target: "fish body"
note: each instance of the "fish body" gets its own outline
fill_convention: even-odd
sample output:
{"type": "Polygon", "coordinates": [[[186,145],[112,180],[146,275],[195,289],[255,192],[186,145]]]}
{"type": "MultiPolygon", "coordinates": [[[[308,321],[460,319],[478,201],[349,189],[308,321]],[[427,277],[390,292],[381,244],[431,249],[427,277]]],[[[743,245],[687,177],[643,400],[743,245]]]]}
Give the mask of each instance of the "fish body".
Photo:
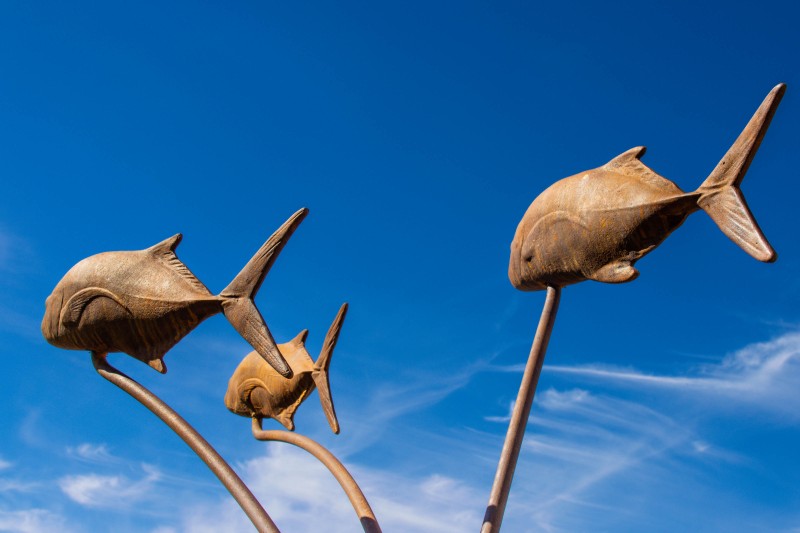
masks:
{"type": "Polygon", "coordinates": [[[80,261],[61,279],[47,299],[41,331],[48,342],[60,348],[92,351],[96,353],[124,352],[146,363],[160,372],[167,372],[162,358],[179,341],[205,319],[222,312],[264,360],[268,361],[282,377],[291,375],[291,369],[281,355],[253,301],[255,294],[278,254],[307,212],[304,208],[296,213],[270,237],[226,289],[214,296],[177,257],[175,250],[181,240],[180,233],[144,250],[100,253],[80,261]]]}
{"type": "Polygon", "coordinates": [[[278,348],[292,369],[293,375],[289,380],[282,377],[253,352],[249,353],[241,362],[230,379],[224,401],[227,408],[236,414],[259,419],[273,418],[289,430],[294,431],[293,418],[297,409],[315,389],[319,389],[320,401],[333,432],[339,434],[339,426],[330,392],[328,372],[331,358],[347,309],[346,303],[340,309],[328,332],[320,355],[316,362],[312,360],[305,346],[308,330],[304,330],[288,343],[278,344],[278,348]]]}
{"type": "Polygon", "coordinates": [[[620,283],[633,280],[639,275],[633,264],[660,244],[694,212],[701,209],[707,212],[724,233],[745,251],[760,261],[770,262],[776,260],[776,254],[762,233],[744,201],[739,186],[785,90],[782,83],[769,94],[737,140],[717,167],[696,191],[686,192],[642,163],[640,159],[645,152],[645,147],[637,147],[623,153],[601,167],[560,180],[541,193],[529,207],[517,228],[511,247],[509,278],[516,288],[527,291],[544,289],[548,286],[561,287],[589,279],[610,283],[620,283]]]}
{"type": "Polygon", "coordinates": [[[173,251],[180,239],[179,234],[149,249],[138,251],[106,252],[84,259],[67,272],[47,300],[43,328],[44,335],[51,344],[61,348],[93,351],[98,353],[123,352],[152,365],[159,365],[166,352],[205,319],[222,311],[223,298],[213,295],[176,256],[173,251]]]}

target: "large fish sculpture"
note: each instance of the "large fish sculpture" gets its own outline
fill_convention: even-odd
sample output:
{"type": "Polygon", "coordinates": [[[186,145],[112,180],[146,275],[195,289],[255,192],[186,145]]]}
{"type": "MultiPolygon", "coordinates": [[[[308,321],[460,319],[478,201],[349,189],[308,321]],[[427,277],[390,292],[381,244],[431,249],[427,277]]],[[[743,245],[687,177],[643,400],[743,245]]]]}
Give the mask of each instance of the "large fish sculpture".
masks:
{"type": "Polygon", "coordinates": [[[82,260],[66,273],[47,299],[42,331],[47,341],[60,348],[91,351],[100,354],[124,352],[144,362],[161,373],[167,372],[162,358],[172,347],[206,318],[222,312],[232,325],[281,376],[291,377],[291,369],[281,354],[253,300],[272,264],[308,211],[304,207],[291,216],[262,246],[230,284],[218,295],[213,295],[176,256],[175,251],[182,238],[180,233],[144,250],[101,253],[82,260]]]}
{"type": "Polygon", "coordinates": [[[609,283],[623,283],[634,279],[639,275],[633,264],[654,249],[694,211],[703,209],[731,240],[756,259],[766,262],[775,261],[777,255],[760,230],[740,191],[740,184],[762,140],[785,89],[781,83],[770,92],[726,155],[696,191],[687,193],[640,161],[646,147],[636,147],[616,157],[602,167],[580,173],[557,182],[540,194],[529,207],[518,227],[511,245],[509,277],[514,287],[527,291],[543,290],[548,286],[561,287],[589,279],[609,283]]]}
{"type": "Polygon", "coordinates": [[[328,373],[332,354],[338,338],[348,307],[345,302],[341,307],[327,334],[319,357],[316,362],[312,360],[305,346],[308,330],[303,330],[291,341],[277,346],[293,370],[293,376],[289,379],[282,378],[254,352],[247,355],[239,365],[230,379],[224,401],[227,408],[233,412],[242,416],[260,419],[274,418],[290,431],[294,430],[294,414],[303,401],[317,388],[323,409],[332,430],[335,434],[339,434],[339,425],[331,397],[328,373]]]}

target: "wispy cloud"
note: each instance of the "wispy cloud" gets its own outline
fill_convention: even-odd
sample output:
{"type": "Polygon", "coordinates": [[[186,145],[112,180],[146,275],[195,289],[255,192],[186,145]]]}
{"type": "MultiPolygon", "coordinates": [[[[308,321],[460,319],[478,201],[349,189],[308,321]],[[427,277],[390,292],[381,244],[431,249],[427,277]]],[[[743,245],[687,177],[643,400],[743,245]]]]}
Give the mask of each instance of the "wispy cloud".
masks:
{"type": "Polygon", "coordinates": [[[83,443],[74,447],[67,447],[66,452],[69,457],[85,463],[102,465],[121,464],[123,460],[111,454],[106,444],[102,443],[101,444],[83,443]]]}
{"type": "Polygon", "coordinates": [[[720,406],[747,405],[795,419],[800,418],[800,398],[796,392],[800,387],[800,332],[790,332],[768,342],[752,344],[727,356],[719,363],[701,365],[694,372],[681,376],[646,374],[634,369],[620,369],[593,365],[585,366],[548,366],[546,371],[570,375],[608,385],[655,390],[664,390],[675,393],[724,399],[720,406]]]}
{"type": "Polygon", "coordinates": [[[117,509],[127,508],[147,498],[152,496],[154,486],[161,477],[160,471],[149,465],[142,464],[143,475],[141,479],[133,480],[121,475],[108,475],[88,474],[64,476],[58,480],[58,484],[63,493],[75,502],[87,507],[117,509]]]}
{"type": "Polygon", "coordinates": [[[399,382],[383,382],[366,395],[370,400],[360,411],[360,417],[349,422],[347,434],[337,448],[337,452],[345,456],[361,450],[373,444],[381,438],[392,420],[404,415],[429,408],[467,385],[473,377],[487,367],[484,362],[479,361],[459,370],[437,374],[418,375],[399,382]]]}
{"type": "MultiPolygon", "coordinates": [[[[705,473],[719,468],[752,470],[752,460],[708,436],[706,421],[721,409],[734,409],[738,414],[744,406],[796,420],[800,399],[796,393],[800,384],[800,333],[790,332],[768,342],[752,344],[713,364],[705,364],[681,375],[660,375],[596,365],[575,367],[549,366],[544,370],[583,380],[588,388],[548,389],[537,395],[515,482],[516,501],[525,501],[509,512],[511,516],[523,516],[540,531],[567,531],[591,529],[595,517],[611,528],[608,516],[618,516],[622,529],[647,526],[646,508],[658,508],[658,516],[673,516],[670,528],[697,527],[698,523],[710,529],[740,530],[760,519],[766,528],[785,528],[792,522],[762,514],[756,519],[749,515],[753,510],[712,515],[698,503],[707,497],[718,503],[721,494],[705,473]],[[696,502],[679,509],[670,487],[693,487],[696,502]],[[636,512],[624,517],[625,501],[635,501],[636,512]],[[648,394],[631,396],[630,391],[648,394]]],[[[487,421],[507,423],[513,403],[506,414],[486,416],[487,421]]],[[[522,371],[516,367],[492,367],[493,371],[522,371]]],[[[758,418],[747,426],[753,430],[758,418]]]]}
{"type": "MultiPolygon", "coordinates": [[[[341,488],[329,472],[314,459],[301,451],[284,447],[274,447],[263,456],[247,462],[242,469],[244,478],[262,502],[280,529],[287,531],[324,531],[332,533],[349,532],[360,529],[359,520],[341,488]]],[[[480,522],[484,495],[458,480],[434,474],[417,478],[366,467],[352,467],[353,473],[366,493],[383,529],[389,531],[455,533],[475,528],[480,522]]],[[[252,532],[252,527],[235,504],[226,498],[213,504],[204,503],[184,509],[180,530],[198,533],[222,531],[239,532],[252,532]]]]}
{"type": "Polygon", "coordinates": [[[0,510],[0,531],[20,533],[37,533],[49,531],[57,531],[65,533],[78,531],[68,523],[65,517],[61,515],[45,509],[37,509],[14,510],[9,511],[5,510],[0,510]]]}
{"type": "Polygon", "coordinates": [[[27,241],[0,223],[0,271],[15,273],[23,270],[25,265],[29,263],[33,255],[32,248],[27,241]]]}

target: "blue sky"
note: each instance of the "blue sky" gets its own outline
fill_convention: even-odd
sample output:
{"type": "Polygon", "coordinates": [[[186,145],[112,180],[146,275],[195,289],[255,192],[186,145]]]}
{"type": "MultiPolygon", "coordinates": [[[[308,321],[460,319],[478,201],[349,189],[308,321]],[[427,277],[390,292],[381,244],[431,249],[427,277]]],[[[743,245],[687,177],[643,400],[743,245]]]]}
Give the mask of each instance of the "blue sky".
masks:
{"type": "MultiPolygon", "coordinates": [[[[0,208],[0,337],[5,371],[0,374],[0,531],[250,531],[243,515],[190,450],[140,406],[94,373],[88,354],[49,347],[38,332],[46,297],[64,273],[80,259],[101,251],[145,248],[180,231],[185,235],[177,254],[213,292],[221,291],[272,231],[302,205],[311,210],[265,281],[256,302],[280,343],[307,327],[313,357],[342,301],[351,305],[331,367],[332,391],[343,433],[332,435],[315,395],[296,414],[296,428],[330,448],[353,470],[386,531],[457,532],[478,529],[543,296],[514,291],[506,276],[509,244],[522,213],[541,190],[562,177],[596,167],[635,145],[648,145],[645,163],[686,190],[695,189],[718,162],[772,86],[786,81],[786,95],[742,186],[750,207],[779,255],[776,264],[759,264],[733,245],[701,211],[695,214],[658,249],[638,263],[639,279],[617,286],[588,282],[565,289],[504,522],[507,531],[800,531],[800,335],[796,149],[800,140],[798,9],[792,2],[546,3],[405,2],[401,3],[155,2],[38,3],[10,1],[0,4],[0,160],[5,188],[0,208]]],[[[278,525],[286,531],[355,531],[359,527],[346,499],[324,469],[296,450],[251,439],[248,420],[229,414],[222,402],[228,378],[250,347],[220,315],[202,324],[166,356],[169,373],[162,376],[124,354],[109,360],[163,397],[203,433],[248,481],[278,525]]]]}

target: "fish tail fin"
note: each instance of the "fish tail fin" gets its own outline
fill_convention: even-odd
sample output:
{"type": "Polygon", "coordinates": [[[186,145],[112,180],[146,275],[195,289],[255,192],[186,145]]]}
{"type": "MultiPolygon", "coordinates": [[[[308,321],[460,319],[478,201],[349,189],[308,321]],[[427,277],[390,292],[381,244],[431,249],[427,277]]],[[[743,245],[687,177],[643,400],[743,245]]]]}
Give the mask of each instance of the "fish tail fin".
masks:
{"type": "Polygon", "coordinates": [[[778,256],[763,234],[749,209],[740,189],[740,185],[749,166],[759,147],[774,114],[786,89],[786,84],[780,83],[769,93],[735,142],[697,191],[699,195],[698,204],[730,239],[751,256],[763,262],[774,262],[778,256]]]}
{"type": "Polygon", "coordinates": [[[339,334],[349,305],[345,302],[341,307],[330,327],[326,336],[321,350],[320,355],[315,363],[312,373],[312,377],[319,392],[320,400],[322,407],[333,433],[338,434],[340,430],[333,403],[330,391],[328,371],[332,354],[338,339],[339,334]]]}
{"type": "Polygon", "coordinates": [[[309,211],[304,207],[292,215],[261,247],[229,285],[218,295],[223,299],[222,306],[224,315],[245,340],[249,342],[267,363],[286,378],[293,376],[292,370],[279,351],[273,338],[253,300],[265,277],[278,255],[309,211]]]}

